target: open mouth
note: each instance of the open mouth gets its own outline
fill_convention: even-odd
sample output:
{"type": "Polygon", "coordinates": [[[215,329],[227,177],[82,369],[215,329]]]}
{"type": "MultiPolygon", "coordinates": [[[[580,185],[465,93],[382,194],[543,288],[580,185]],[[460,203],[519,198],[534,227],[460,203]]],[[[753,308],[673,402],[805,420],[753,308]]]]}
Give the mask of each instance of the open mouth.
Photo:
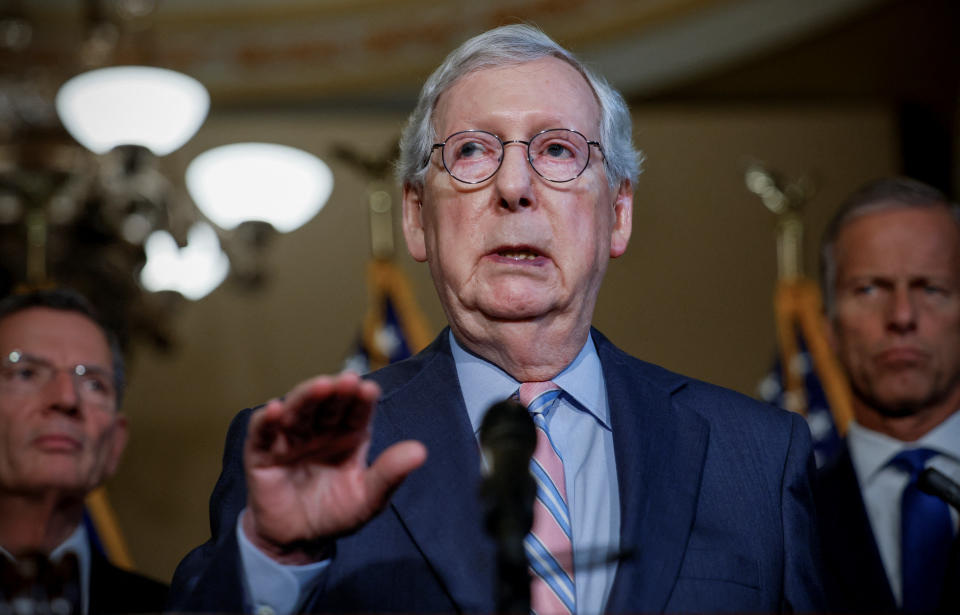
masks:
{"type": "Polygon", "coordinates": [[[496,250],[495,254],[499,257],[515,261],[533,261],[543,256],[540,252],[532,248],[525,246],[512,246],[510,247],[503,247],[496,250]]]}

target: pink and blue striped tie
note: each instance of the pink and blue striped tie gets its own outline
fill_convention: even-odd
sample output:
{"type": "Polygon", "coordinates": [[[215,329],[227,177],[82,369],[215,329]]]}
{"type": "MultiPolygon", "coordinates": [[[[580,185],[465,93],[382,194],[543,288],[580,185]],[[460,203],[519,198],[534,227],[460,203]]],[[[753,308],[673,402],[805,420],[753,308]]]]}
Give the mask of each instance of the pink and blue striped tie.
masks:
{"type": "Polygon", "coordinates": [[[525,548],[533,575],[531,587],[531,611],[537,615],[576,614],[571,524],[566,498],[563,463],[547,432],[544,415],[554,407],[562,390],[550,381],[523,383],[519,390],[519,400],[532,414],[537,431],[537,446],[531,462],[531,470],[537,482],[537,495],[534,505],[534,518],[532,530],[525,540],[525,548]]]}

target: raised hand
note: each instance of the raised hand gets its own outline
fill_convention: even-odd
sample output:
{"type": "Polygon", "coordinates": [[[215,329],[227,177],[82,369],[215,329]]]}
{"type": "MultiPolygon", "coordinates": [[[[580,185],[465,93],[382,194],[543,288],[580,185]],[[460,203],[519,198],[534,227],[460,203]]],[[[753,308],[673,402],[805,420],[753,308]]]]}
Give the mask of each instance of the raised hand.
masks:
{"type": "Polygon", "coordinates": [[[392,493],[409,473],[423,464],[426,458],[426,448],[417,441],[399,442],[386,449],[371,465],[367,464],[372,412],[380,393],[379,386],[348,371],[336,376],[320,376],[299,384],[285,398],[271,401],[251,417],[244,455],[248,492],[247,510],[242,521],[246,536],[259,548],[280,563],[299,564],[322,559],[335,538],[355,531],[383,509],[392,493]]]}

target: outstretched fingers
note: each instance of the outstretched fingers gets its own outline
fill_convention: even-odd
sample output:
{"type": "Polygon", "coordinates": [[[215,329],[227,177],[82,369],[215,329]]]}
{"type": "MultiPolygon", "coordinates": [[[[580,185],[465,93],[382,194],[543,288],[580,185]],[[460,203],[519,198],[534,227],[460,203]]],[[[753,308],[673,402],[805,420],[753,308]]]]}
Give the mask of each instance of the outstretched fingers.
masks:
{"type": "Polygon", "coordinates": [[[248,428],[248,435],[246,443],[248,454],[260,455],[267,454],[279,444],[278,439],[282,426],[283,402],[277,398],[269,402],[263,407],[255,411],[251,416],[248,428]]]}
{"type": "Polygon", "coordinates": [[[274,559],[309,558],[317,555],[303,545],[326,541],[356,530],[384,508],[389,498],[408,474],[423,464],[427,454],[424,445],[415,441],[405,441],[389,446],[371,466],[367,464],[373,410],[380,393],[379,385],[351,373],[335,376],[321,376],[298,385],[285,398],[271,401],[251,416],[245,454],[248,491],[248,511],[244,531],[274,559]]]}
{"type": "Polygon", "coordinates": [[[388,499],[410,473],[423,465],[427,457],[427,449],[421,442],[413,440],[407,440],[392,445],[383,451],[380,455],[370,466],[365,475],[366,486],[369,500],[374,503],[377,510],[382,509],[386,504],[388,499]]]}
{"type": "Polygon", "coordinates": [[[374,405],[380,394],[379,386],[371,381],[362,380],[357,374],[347,372],[334,376],[320,376],[301,383],[282,399],[273,400],[251,417],[249,445],[251,454],[272,458],[273,463],[290,464],[306,458],[333,465],[347,461],[369,437],[369,428],[374,405]]]}

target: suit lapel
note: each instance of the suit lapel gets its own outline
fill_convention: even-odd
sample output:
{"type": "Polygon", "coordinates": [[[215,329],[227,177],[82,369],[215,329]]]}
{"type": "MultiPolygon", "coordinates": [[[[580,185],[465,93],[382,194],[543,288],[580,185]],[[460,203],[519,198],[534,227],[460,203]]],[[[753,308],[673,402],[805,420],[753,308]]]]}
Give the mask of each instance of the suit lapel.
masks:
{"type": "Polygon", "coordinates": [[[897,608],[861,496],[858,482],[848,449],[844,448],[834,463],[820,472],[818,483],[818,513],[827,568],[830,572],[827,579],[827,584],[831,591],[835,607],[860,608],[866,611],[891,612],[897,608]]]}
{"type": "Polygon", "coordinates": [[[657,369],[627,357],[600,335],[594,333],[604,371],[610,408],[620,496],[621,524],[621,549],[633,552],[619,566],[607,607],[610,612],[658,612],[664,610],[678,575],[694,520],[709,432],[707,422],[693,411],[674,405],[671,392],[683,386],[682,378],[664,381],[657,369]]]}
{"type": "Polygon", "coordinates": [[[112,581],[112,571],[108,562],[91,543],[90,548],[91,555],[90,562],[90,579],[88,589],[88,612],[93,613],[99,613],[113,611],[115,605],[110,603],[112,595],[109,591],[103,591],[109,588],[112,581]]]}
{"type": "Polygon", "coordinates": [[[88,602],[88,609],[90,614],[111,613],[119,613],[124,611],[123,605],[130,600],[126,588],[123,584],[117,569],[109,563],[107,559],[91,544],[90,548],[91,556],[91,566],[88,602]]]}
{"type": "Polygon", "coordinates": [[[477,442],[469,421],[445,332],[424,356],[423,368],[409,381],[392,394],[388,393],[378,406],[378,427],[372,449],[378,453],[386,444],[406,439],[417,439],[426,445],[428,452],[427,464],[410,475],[392,499],[391,507],[434,570],[461,611],[490,612],[494,611],[495,545],[484,533],[483,507],[479,497],[480,459],[477,442]]]}

